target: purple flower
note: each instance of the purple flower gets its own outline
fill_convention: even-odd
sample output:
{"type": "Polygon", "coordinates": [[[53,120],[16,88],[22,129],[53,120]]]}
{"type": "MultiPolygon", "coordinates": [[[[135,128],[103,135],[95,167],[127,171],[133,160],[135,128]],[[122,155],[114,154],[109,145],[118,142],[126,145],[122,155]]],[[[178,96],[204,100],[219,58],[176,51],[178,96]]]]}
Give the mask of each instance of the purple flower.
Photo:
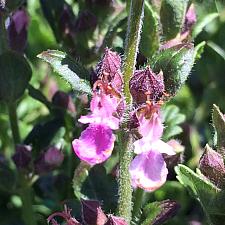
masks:
{"type": "Polygon", "coordinates": [[[72,142],[73,148],[77,156],[82,160],[86,162],[91,165],[93,165],[101,163],[109,158],[112,152],[114,145],[115,137],[112,132],[112,131],[109,127],[102,124],[90,124],[88,128],[82,132],[80,138],[76,139],[72,142]]]}
{"type": "Polygon", "coordinates": [[[27,13],[24,9],[20,9],[20,10],[15,11],[13,15],[11,16],[9,24],[7,28],[10,48],[18,52],[22,53],[24,50],[26,46],[27,38],[27,31],[29,20],[28,14],[27,13]]]}
{"type": "Polygon", "coordinates": [[[64,156],[62,152],[58,149],[54,147],[50,147],[44,155],[44,159],[47,164],[52,166],[57,167],[61,165],[64,159],[64,156]]]}
{"type": "Polygon", "coordinates": [[[132,185],[134,188],[139,187],[147,191],[153,191],[157,189],[165,183],[167,177],[168,171],[166,167],[166,164],[161,153],[165,153],[169,155],[173,155],[176,153],[172,150],[174,149],[166,143],[160,140],[163,132],[163,124],[162,124],[158,105],[152,105],[147,104],[145,109],[141,111],[141,115],[138,117],[140,126],[139,129],[140,134],[144,137],[134,142],[134,151],[137,155],[131,163],[129,171],[130,170],[132,185]]]}
{"type": "Polygon", "coordinates": [[[130,166],[130,171],[132,183],[132,187],[136,188],[138,187],[143,189],[146,191],[153,191],[157,189],[165,183],[167,177],[168,171],[166,167],[166,164],[161,154],[156,150],[150,150],[149,152],[143,153],[136,156],[133,160],[130,166]]]}
{"type": "Polygon", "coordinates": [[[112,115],[116,112],[116,110],[118,105],[116,97],[112,97],[103,93],[97,94],[99,93],[94,93],[94,95],[91,101],[90,108],[92,113],[86,116],[81,116],[80,120],[78,121],[85,124],[88,123],[103,124],[108,126],[109,127],[114,130],[118,129],[120,120],[112,115]]]}

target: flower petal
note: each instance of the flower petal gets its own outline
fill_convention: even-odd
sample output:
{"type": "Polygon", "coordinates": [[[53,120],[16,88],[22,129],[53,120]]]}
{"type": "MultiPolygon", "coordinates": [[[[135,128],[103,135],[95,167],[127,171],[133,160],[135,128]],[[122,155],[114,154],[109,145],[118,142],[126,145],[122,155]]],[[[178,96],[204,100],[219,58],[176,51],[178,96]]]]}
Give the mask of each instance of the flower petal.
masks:
{"type": "Polygon", "coordinates": [[[76,139],[72,142],[73,148],[77,156],[82,160],[86,162],[91,165],[93,165],[101,163],[109,158],[112,152],[114,145],[115,137],[113,134],[111,129],[103,124],[91,124],[87,129],[82,132],[80,138],[76,139]]]}
{"type": "Polygon", "coordinates": [[[172,147],[173,146],[171,146],[163,141],[162,140],[158,140],[158,141],[153,142],[151,146],[152,149],[156,150],[161,153],[166,153],[168,155],[175,155],[176,153],[172,147]]]}
{"type": "Polygon", "coordinates": [[[168,172],[167,167],[166,169],[166,164],[162,156],[158,151],[152,150],[147,153],[143,153],[136,156],[131,163],[130,168],[129,170],[131,175],[132,185],[134,188],[138,187],[150,192],[154,191],[160,187],[165,183],[168,172]]]}

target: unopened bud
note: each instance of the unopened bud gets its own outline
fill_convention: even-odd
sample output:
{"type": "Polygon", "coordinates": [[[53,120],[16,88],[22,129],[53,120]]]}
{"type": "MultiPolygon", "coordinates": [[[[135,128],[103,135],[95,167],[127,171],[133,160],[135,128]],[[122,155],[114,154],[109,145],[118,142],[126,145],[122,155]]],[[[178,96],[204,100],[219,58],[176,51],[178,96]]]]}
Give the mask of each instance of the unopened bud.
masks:
{"type": "Polygon", "coordinates": [[[160,99],[163,95],[164,89],[164,85],[162,72],[158,73],[160,74],[155,74],[149,66],[144,70],[137,70],[132,77],[129,84],[131,94],[135,103],[139,104],[143,104],[144,103],[148,100],[155,101],[159,101],[160,99]]]}
{"type": "Polygon", "coordinates": [[[103,225],[106,223],[107,219],[106,215],[104,213],[101,208],[99,201],[91,200],[83,200],[81,201],[82,207],[82,213],[83,219],[85,223],[85,224],[92,225],[103,225]]]}
{"type": "Polygon", "coordinates": [[[52,98],[52,103],[56,106],[66,109],[67,109],[72,112],[74,113],[76,110],[73,102],[71,96],[70,96],[66,93],[62,91],[57,91],[52,98]]]}
{"type": "Polygon", "coordinates": [[[111,215],[109,215],[108,218],[107,223],[106,221],[105,225],[128,225],[128,224],[125,220],[124,218],[123,220],[123,218],[111,215]]]}
{"type": "Polygon", "coordinates": [[[123,81],[121,71],[121,58],[118,53],[114,52],[107,48],[106,47],[104,55],[101,60],[98,64],[96,69],[96,73],[99,80],[104,81],[102,82],[111,85],[116,91],[121,92],[123,87],[123,81]]]}
{"type": "Polygon", "coordinates": [[[31,153],[31,147],[26,145],[17,145],[16,147],[16,151],[15,153],[12,157],[13,160],[17,167],[17,168],[22,169],[28,168],[29,163],[30,163],[32,158],[31,153]]]}
{"type": "Polygon", "coordinates": [[[58,149],[54,147],[52,147],[47,150],[47,151],[44,155],[45,162],[50,165],[56,167],[60,166],[64,159],[64,156],[62,152],[58,149]]]}
{"type": "Polygon", "coordinates": [[[195,8],[193,3],[192,3],[189,8],[186,14],[185,19],[184,25],[182,33],[189,32],[193,26],[196,22],[197,21],[195,8]]]}
{"type": "Polygon", "coordinates": [[[23,52],[26,46],[27,40],[27,31],[29,19],[27,13],[24,9],[21,9],[14,12],[9,21],[8,28],[7,26],[8,35],[9,45],[11,49],[21,53],[23,52]]]}
{"type": "Polygon", "coordinates": [[[220,188],[224,186],[225,184],[225,168],[223,158],[222,156],[207,145],[206,144],[205,150],[199,162],[200,170],[202,173],[204,175],[217,186],[220,188]]]}

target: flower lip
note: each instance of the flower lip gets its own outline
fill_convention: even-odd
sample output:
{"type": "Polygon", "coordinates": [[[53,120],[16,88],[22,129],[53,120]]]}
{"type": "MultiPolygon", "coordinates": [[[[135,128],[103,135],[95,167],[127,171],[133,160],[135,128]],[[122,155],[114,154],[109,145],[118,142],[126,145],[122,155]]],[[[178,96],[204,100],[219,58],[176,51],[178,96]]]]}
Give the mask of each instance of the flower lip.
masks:
{"type": "Polygon", "coordinates": [[[109,158],[112,152],[114,145],[115,137],[111,129],[107,126],[103,124],[90,124],[88,128],[82,132],[80,138],[76,139],[72,142],[73,148],[77,156],[82,160],[86,162],[91,165],[93,165],[101,163],[109,158]]]}

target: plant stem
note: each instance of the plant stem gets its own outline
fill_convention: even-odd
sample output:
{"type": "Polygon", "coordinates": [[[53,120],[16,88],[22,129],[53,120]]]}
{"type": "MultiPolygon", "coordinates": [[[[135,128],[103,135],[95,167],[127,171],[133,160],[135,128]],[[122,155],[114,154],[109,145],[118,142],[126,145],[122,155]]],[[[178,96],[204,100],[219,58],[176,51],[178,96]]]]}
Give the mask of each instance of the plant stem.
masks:
{"type": "Polygon", "coordinates": [[[138,217],[138,215],[142,206],[142,201],[144,193],[144,190],[139,188],[138,188],[135,193],[134,200],[133,212],[132,214],[133,218],[138,217]]]}
{"type": "Polygon", "coordinates": [[[37,225],[37,223],[36,219],[35,214],[32,207],[32,192],[33,192],[31,187],[27,179],[24,174],[20,173],[20,180],[21,184],[20,195],[22,202],[22,216],[23,220],[26,225],[37,225]]]}
{"type": "Polygon", "coordinates": [[[73,187],[75,196],[79,199],[81,199],[83,196],[81,192],[82,185],[88,176],[89,172],[89,170],[90,170],[92,166],[91,166],[86,163],[82,161],[81,161],[79,165],[76,168],[74,172],[73,183],[73,187]]]}
{"type": "Polygon", "coordinates": [[[5,17],[3,12],[0,12],[0,54],[2,54],[7,48],[7,41],[6,37],[5,24],[5,17]]]}
{"type": "Polygon", "coordinates": [[[125,56],[123,69],[124,83],[124,91],[127,103],[131,103],[131,96],[129,90],[129,81],[131,77],[134,72],[136,63],[136,60],[138,49],[140,38],[140,34],[142,25],[142,21],[144,13],[144,0],[132,0],[131,2],[129,15],[128,22],[128,27],[126,39],[125,52],[125,56]]]}
{"type": "Polygon", "coordinates": [[[119,199],[118,212],[119,216],[124,218],[128,223],[129,224],[131,220],[132,214],[131,215],[132,207],[132,190],[130,177],[129,170],[129,166],[133,156],[133,139],[131,135],[127,132],[125,134],[122,130],[118,135],[119,139],[119,142],[118,140],[120,146],[119,150],[120,154],[119,171],[119,199]]]}
{"type": "MultiPolygon", "coordinates": [[[[129,81],[135,69],[137,55],[140,38],[140,34],[142,23],[143,16],[144,12],[144,0],[132,0],[130,5],[130,9],[128,21],[128,26],[126,39],[125,52],[124,62],[123,66],[124,86],[124,93],[128,109],[128,114],[131,107],[132,100],[129,89],[129,81]]],[[[119,138],[119,149],[120,153],[119,172],[119,191],[118,212],[119,216],[123,217],[130,225],[132,214],[131,215],[132,208],[132,192],[131,181],[129,172],[129,168],[133,155],[133,139],[131,134],[126,127],[125,123],[125,128],[121,129],[121,131],[118,136],[119,138]]]]}
{"type": "Polygon", "coordinates": [[[18,123],[16,108],[16,103],[9,103],[8,105],[8,109],[9,117],[12,133],[13,138],[14,142],[15,145],[19,143],[20,143],[20,137],[18,123]]]}

